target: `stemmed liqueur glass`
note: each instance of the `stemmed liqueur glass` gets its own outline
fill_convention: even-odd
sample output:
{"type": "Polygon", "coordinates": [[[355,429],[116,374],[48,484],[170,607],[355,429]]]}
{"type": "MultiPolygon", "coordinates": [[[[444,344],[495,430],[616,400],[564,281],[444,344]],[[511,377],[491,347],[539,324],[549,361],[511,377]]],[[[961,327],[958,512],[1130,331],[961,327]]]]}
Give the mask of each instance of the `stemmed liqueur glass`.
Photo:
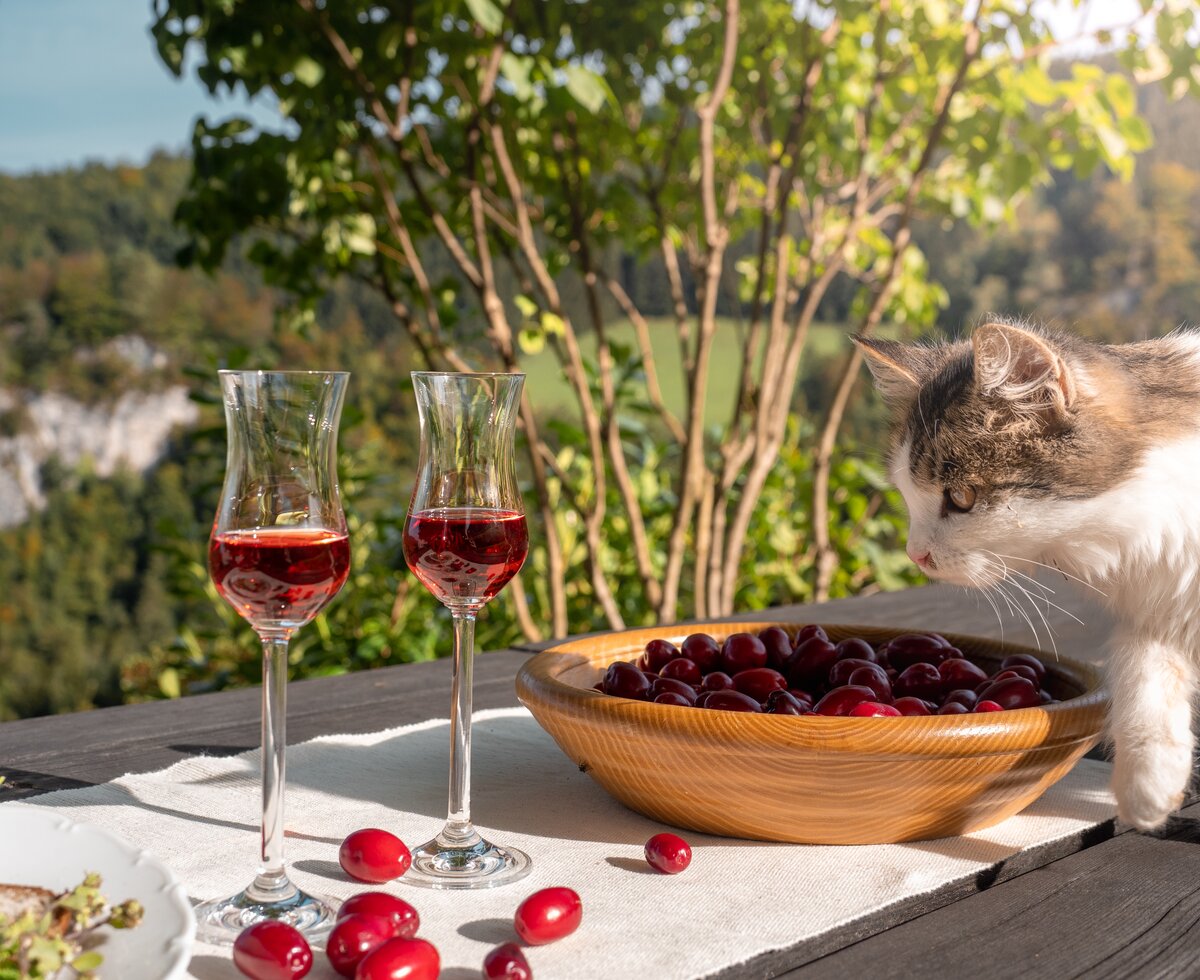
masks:
{"type": "Polygon", "coordinates": [[[225,480],[209,544],[209,570],[216,589],[255,630],[263,644],[261,861],[257,875],[248,887],[234,896],[204,903],[196,911],[202,939],[231,944],[243,928],[262,919],[285,920],[310,938],[321,938],[333,925],[336,909],[328,900],[303,892],[289,880],[284,863],[284,815],[286,691],[289,640],[293,632],[311,621],[342,587],[349,572],[350,550],[336,474],[337,431],[348,375],[341,372],[220,371],[229,444],[225,480]]]}
{"type": "Polygon", "coordinates": [[[423,887],[460,889],[493,887],[523,878],[531,868],[527,854],[495,845],[479,836],[470,819],[470,764],[474,627],[477,612],[503,588],[524,563],[528,547],[527,529],[514,466],[514,433],[524,374],[412,373],[420,424],[420,449],[417,474],[404,531],[404,551],[408,565],[425,587],[451,612],[454,625],[454,662],[452,688],[449,803],[447,823],[435,838],[413,851],[413,862],[403,880],[423,887]]]}

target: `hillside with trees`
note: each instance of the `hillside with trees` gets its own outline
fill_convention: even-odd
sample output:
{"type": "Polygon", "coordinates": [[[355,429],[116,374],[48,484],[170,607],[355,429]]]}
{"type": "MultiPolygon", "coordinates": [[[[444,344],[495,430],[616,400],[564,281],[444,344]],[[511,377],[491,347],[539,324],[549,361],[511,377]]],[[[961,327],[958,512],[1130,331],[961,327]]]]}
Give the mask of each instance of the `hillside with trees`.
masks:
{"type": "MultiPolygon", "coordinates": [[[[668,577],[667,541],[698,533],[677,523],[682,491],[667,475],[681,469],[688,377],[659,387],[641,338],[693,321],[742,347],[769,307],[771,291],[752,271],[776,272],[760,255],[753,206],[729,225],[725,273],[703,282],[705,238],[682,229],[673,249],[580,226],[571,201],[530,173],[538,208],[556,200],[565,241],[524,240],[557,257],[540,269],[503,252],[523,245],[500,200],[490,202],[503,318],[518,327],[506,361],[492,341],[469,274],[429,223],[417,222],[424,284],[384,266],[388,249],[403,252],[396,226],[354,224],[326,198],[307,200],[320,238],[290,252],[293,229],[230,215],[208,181],[246,145],[241,135],[201,133],[196,160],[157,156],[141,167],[93,165],[54,173],[0,177],[0,382],[0,439],[15,439],[32,424],[27,411],[35,393],[56,392],[97,410],[130,389],[150,392],[185,386],[198,410],[198,424],[175,433],[155,467],[101,478],[87,464],[43,466],[44,507],[0,534],[0,719],[254,683],[259,669],[257,641],[208,584],[204,552],[224,463],[224,435],[214,376],[219,367],[336,367],[353,372],[342,436],[342,482],[352,528],[353,570],[344,594],[292,646],[296,677],[445,655],[450,634],[442,612],[408,575],[398,548],[416,439],[408,371],[428,363],[430,337],[471,363],[519,367],[548,350],[574,361],[579,372],[554,368],[565,394],[602,408],[542,411],[527,419],[543,433],[541,484],[524,464],[534,547],[518,588],[508,590],[480,621],[481,650],[525,636],[652,622],[667,608],[646,586],[668,577]],[[602,507],[579,493],[600,470],[609,476],[602,507]],[[591,280],[571,265],[591,245],[591,280]],[[577,354],[564,353],[568,328],[582,338],[577,354]],[[178,262],[203,258],[211,273],[178,262]],[[679,402],[655,399],[670,386],[679,402]],[[424,288],[430,305],[413,307],[424,288]]],[[[733,577],[718,589],[675,570],[679,613],[745,608],[910,584],[919,579],[902,553],[904,514],[882,471],[881,408],[865,384],[855,387],[835,449],[821,465],[820,430],[840,395],[849,351],[842,334],[872,314],[881,332],[962,334],[989,311],[1054,323],[1114,342],[1162,334],[1200,315],[1200,105],[1138,88],[1137,108],[1155,139],[1130,174],[1116,175],[1098,150],[1091,166],[1055,171],[997,205],[995,220],[957,220],[949,198],[914,212],[908,298],[873,313],[872,299],[895,243],[889,221],[860,243],[859,265],[831,275],[805,321],[814,340],[798,362],[791,409],[746,519],[733,577]],[[821,491],[833,510],[822,521],[812,515],[821,491]]],[[[595,213],[623,220],[631,205],[580,171],[573,186],[595,213]]],[[[572,100],[609,97],[579,77],[557,111],[570,119],[572,100]]],[[[718,364],[734,400],[755,395],[737,380],[741,365],[718,364]]],[[[688,187],[663,188],[688,221],[703,221],[682,199],[688,187]]],[[[715,473],[724,423],[704,451],[715,473]]],[[[713,517],[713,502],[702,493],[688,506],[713,517]]],[[[747,477],[733,476],[732,516],[747,477]]],[[[695,58],[696,71],[716,71],[711,55],[695,58]]],[[[398,197],[406,218],[417,204],[410,193],[398,197]]],[[[365,187],[377,180],[368,168],[356,176],[365,187]]],[[[679,107],[680,127],[697,121],[679,107]]]]}

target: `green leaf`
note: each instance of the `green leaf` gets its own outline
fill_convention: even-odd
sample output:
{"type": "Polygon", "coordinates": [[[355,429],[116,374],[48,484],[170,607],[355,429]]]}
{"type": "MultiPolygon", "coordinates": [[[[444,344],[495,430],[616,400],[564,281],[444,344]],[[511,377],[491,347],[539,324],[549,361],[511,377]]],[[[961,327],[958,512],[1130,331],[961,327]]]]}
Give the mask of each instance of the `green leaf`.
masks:
{"type": "Polygon", "coordinates": [[[491,34],[498,34],[502,29],[504,18],[503,11],[490,0],[466,0],[466,5],[473,19],[486,31],[491,34]]]}
{"type": "Polygon", "coordinates": [[[545,333],[535,328],[522,328],[518,334],[518,343],[524,353],[531,355],[535,355],[541,352],[545,346],[545,333]]]}
{"type": "Polygon", "coordinates": [[[541,318],[541,325],[544,332],[549,335],[564,336],[566,331],[564,320],[559,316],[551,312],[547,311],[542,313],[541,318]]]}
{"type": "Polygon", "coordinates": [[[524,318],[531,319],[536,313],[538,308],[536,303],[528,297],[522,294],[517,294],[512,300],[524,318]]]}
{"type": "Polygon", "coordinates": [[[566,87],[569,93],[585,108],[590,112],[597,113],[612,96],[611,90],[603,78],[582,65],[573,64],[566,67],[566,87]]]}
{"type": "Polygon", "coordinates": [[[500,74],[513,88],[515,97],[522,102],[529,100],[535,93],[531,78],[533,63],[532,57],[521,57],[507,51],[501,56],[500,69],[500,74]]]}
{"type": "Polygon", "coordinates": [[[1105,93],[1115,115],[1119,118],[1125,118],[1130,116],[1135,112],[1137,107],[1136,96],[1132,87],[1124,76],[1113,74],[1108,76],[1105,83],[1105,93]]]}
{"type": "Polygon", "coordinates": [[[293,66],[293,72],[298,82],[310,88],[318,85],[324,76],[324,67],[313,59],[303,55],[293,66]]]}
{"type": "Polygon", "coordinates": [[[103,956],[99,953],[95,951],[90,951],[82,954],[74,959],[71,963],[71,967],[78,972],[83,973],[96,970],[103,964],[103,956]]]}

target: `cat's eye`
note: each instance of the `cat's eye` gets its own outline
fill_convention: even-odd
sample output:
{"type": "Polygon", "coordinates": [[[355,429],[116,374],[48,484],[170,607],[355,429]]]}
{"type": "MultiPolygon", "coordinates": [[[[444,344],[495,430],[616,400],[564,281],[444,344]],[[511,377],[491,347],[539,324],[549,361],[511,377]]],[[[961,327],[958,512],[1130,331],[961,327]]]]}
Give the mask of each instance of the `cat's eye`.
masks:
{"type": "Polygon", "coordinates": [[[970,512],[976,501],[976,490],[972,486],[956,488],[946,488],[944,492],[944,501],[948,510],[960,513],[970,512]]]}

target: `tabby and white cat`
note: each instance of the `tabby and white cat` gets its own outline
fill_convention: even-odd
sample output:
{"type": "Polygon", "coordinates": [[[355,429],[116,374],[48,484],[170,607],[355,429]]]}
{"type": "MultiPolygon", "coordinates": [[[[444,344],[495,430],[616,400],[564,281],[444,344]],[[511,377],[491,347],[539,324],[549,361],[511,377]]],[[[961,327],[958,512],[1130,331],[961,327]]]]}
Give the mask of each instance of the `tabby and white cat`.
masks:
{"type": "Polygon", "coordinates": [[[1200,332],[1179,332],[1157,340],[1124,345],[1097,345],[1072,336],[991,322],[975,330],[969,341],[929,346],[856,338],[894,418],[890,472],[910,511],[907,553],[931,578],[978,588],[999,584],[1010,571],[1033,572],[1037,563],[1053,566],[1101,590],[1118,620],[1107,663],[1112,703],[1109,725],[1115,748],[1114,788],[1122,820],[1144,830],[1158,827],[1181,803],[1193,766],[1192,702],[1200,677],[1200,332]]]}

